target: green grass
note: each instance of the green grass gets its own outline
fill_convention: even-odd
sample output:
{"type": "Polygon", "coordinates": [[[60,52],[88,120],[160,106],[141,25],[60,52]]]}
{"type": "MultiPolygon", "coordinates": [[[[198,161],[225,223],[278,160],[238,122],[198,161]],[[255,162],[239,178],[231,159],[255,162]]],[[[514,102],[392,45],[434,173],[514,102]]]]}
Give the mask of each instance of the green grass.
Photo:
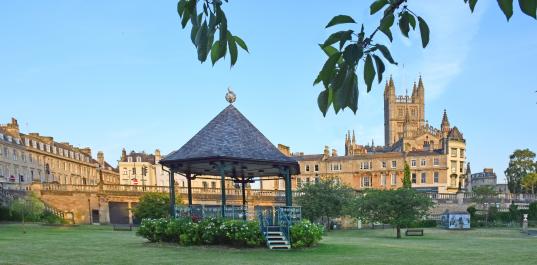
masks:
{"type": "Polygon", "coordinates": [[[438,229],[425,229],[425,237],[405,237],[399,240],[395,239],[393,229],[382,230],[342,231],[328,233],[318,247],[310,249],[285,251],[270,251],[264,248],[252,249],[238,249],[219,247],[183,247],[171,244],[156,244],[148,243],[133,232],[115,231],[109,226],[51,227],[36,225],[27,225],[25,234],[21,225],[0,225],[0,264],[209,264],[213,265],[222,264],[451,264],[537,264],[537,237],[529,237],[522,234],[517,230],[497,229],[479,229],[468,231],[449,231],[438,229]]]}

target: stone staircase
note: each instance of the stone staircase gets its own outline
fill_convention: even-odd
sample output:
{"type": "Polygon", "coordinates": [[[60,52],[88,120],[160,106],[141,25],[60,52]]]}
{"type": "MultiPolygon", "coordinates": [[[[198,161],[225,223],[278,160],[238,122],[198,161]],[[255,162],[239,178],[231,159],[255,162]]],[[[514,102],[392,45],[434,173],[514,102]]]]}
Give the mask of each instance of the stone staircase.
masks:
{"type": "Polygon", "coordinates": [[[265,232],[265,236],[267,244],[267,247],[272,250],[287,250],[291,249],[291,246],[289,241],[286,237],[283,232],[280,231],[280,227],[278,226],[268,226],[267,228],[267,232],[265,232]]]}

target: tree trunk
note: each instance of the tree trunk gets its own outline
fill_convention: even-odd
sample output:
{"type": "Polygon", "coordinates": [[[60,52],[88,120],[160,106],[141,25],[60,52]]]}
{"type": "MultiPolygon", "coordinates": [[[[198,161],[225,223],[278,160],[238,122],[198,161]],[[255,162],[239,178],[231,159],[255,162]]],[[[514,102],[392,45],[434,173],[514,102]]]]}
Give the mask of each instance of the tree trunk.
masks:
{"type": "Polygon", "coordinates": [[[399,225],[396,226],[397,234],[397,239],[400,239],[401,237],[401,229],[399,225]]]}

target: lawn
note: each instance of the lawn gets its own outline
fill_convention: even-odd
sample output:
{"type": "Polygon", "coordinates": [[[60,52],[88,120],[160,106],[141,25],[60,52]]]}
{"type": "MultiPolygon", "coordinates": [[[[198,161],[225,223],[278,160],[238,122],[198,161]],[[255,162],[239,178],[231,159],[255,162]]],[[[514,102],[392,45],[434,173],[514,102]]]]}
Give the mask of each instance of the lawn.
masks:
{"type": "Polygon", "coordinates": [[[438,229],[425,229],[425,237],[405,237],[399,240],[394,239],[394,232],[390,229],[382,230],[340,231],[328,233],[318,247],[310,249],[285,251],[270,251],[264,248],[252,249],[238,249],[218,247],[182,247],[170,244],[151,244],[129,231],[115,231],[109,226],[51,227],[36,225],[27,225],[25,234],[21,225],[0,225],[0,264],[213,264],[371,264],[537,264],[537,237],[529,237],[522,234],[517,230],[497,229],[479,229],[468,231],[449,231],[438,229]]]}

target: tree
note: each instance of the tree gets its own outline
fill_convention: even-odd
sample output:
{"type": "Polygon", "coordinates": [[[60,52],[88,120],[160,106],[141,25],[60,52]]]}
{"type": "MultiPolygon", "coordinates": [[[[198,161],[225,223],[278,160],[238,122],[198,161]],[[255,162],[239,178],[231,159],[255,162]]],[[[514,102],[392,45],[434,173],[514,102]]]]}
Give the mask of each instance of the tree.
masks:
{"type": "Polygon", "coordinates": [[[298,205],[301,206],[302,216],[313,222],[321,221],[328,227],[331,218],[337,217],[342,215],[347,203],[352,199],[354,192],[351,188],[338,182],[333,178],[326,178],[312,184],[306,184],[297,191],[301,194],[296,200],[298,205]]]}
{"type": "Polygon", "coordinates": [[[14,200],[11,205],[11,209],[22,217],[22,222],[29,221],[40,221],[41,218],[44,212],[44,206],[43,202],[39,199],[35,193],[31,192],[25,196],[14,200]]]}
{"type": "Polygon", "coordinates": [[[537,187],[537,173],[530,173],[523,177],[522,181],[521,182],[522,187],[529,191],[533,194],[535,194],[535,190],[537,187]]]}
{"type": "Polygon", "coordinates": [[[510,157],[509,166],[504,172],[506,176],[508,183],[508,187],[511,193],[520,193],[522,190],[521,182],[524,177],[529,174],[537,172],[537,164],[534,160],[536,156],[536,154],[528,149],[516,149],[510,157]]]}
{"type": "Polygon", "coordinates": [[[473,195],[474,195],[472,199],[476,204],[482,205],[488,200],[486,199],[493,197],[497,195],[497,193],[493,186],[487,185],[483,185],[485,186],[479,186],[472,189],[473,195]]]}
{"type": "Polygon", "coordinates": [[[360,197],[355,200],[354,205],[355,208],[352,215],[357,218],[370,222],[378,222],[390,224],[396,228],[397,232],[397,238],[401,238],[401,228],[409,225],[425,216],[433,204],[432,200],[428,197],[411,189],[402,188],[394,190],[369,190],[360,197]]]}
{"type": "MultiPolygon", "coordinates": [[[[408,7],[407,0],[374,0],[370,7],[370,14],[374,15],[384,9],[383,14],[379,20],[378,26],[374,27],[370,34],[366,34],[364,24],[362,24],[359,31],[352,29],[336,32],[332,34],[319,46],[328,57],[313,84],[322,83],[324,88],[320,93],[317,100],[320,111],[325,115],[331,106],[336,113],[349,107],[355,114],[358,107],[358,84],[359,78],[356,72],[360,62],[364,62],[361,68],[367,92],[370,92],[375,77],[381,83],[385,69],[384,61],[393,64],[397,64],[390,52],[389,45],[383,45],[378,39],[374,40],[376,33],[381,32],[392,42],[394,38],[391,31],[397,16],[397,23],[402,35],[408,38],[410,29],[415,30],[418,25],[423,49],[429,44],[430,29],[424,19],[416,14],[408,7]]],[[[248,52],[246,44],[240,37],[231,34],[227,26],[227,19],[223,10],[221,0],[179,0],[177,7],[183,29],[190,21],[191,27],[190,37],[197,51],[199,61],[203,63],[210,52],[213,65],[229,51],[231,67],[236,63],[238,54],[237,45],[248,52]],[[218,29],[220,37],[215,41],[214,36],[218,29]]],[[[521,11],[527,15],[537,19],[537,0],[518,0],[521,11]]],[[[347,15],[337,15],[328,22],[326,28],[341,24],[357,24],[353,18],[347,15]]],[[[499,7],[509,21],[513,14],[513,0],[497,0],[499,7]]],[[[473,13],[478,0],[465,0],[473,13]]]]}
{"type": "Polygon", "coordinates": [[[411,188],[412,184],[411,179],[411,174],[409,165],[408,165],[405,160],[404,171],[404,176],[402,180],[403,186],[403,188],[411,188]]]}
{"type": "MultiPolygon", "coordinates": [[[[145,193],[140,199],[139,203],[133,208],[133,212],[136,217],[140,219],[151,218],[153,219],[169,217],[169,205],[170,199],[168,194],[162,193],[145,193]]],[[[175,203],[180,204],[181,203],[179,199],[175,203]]]]}

